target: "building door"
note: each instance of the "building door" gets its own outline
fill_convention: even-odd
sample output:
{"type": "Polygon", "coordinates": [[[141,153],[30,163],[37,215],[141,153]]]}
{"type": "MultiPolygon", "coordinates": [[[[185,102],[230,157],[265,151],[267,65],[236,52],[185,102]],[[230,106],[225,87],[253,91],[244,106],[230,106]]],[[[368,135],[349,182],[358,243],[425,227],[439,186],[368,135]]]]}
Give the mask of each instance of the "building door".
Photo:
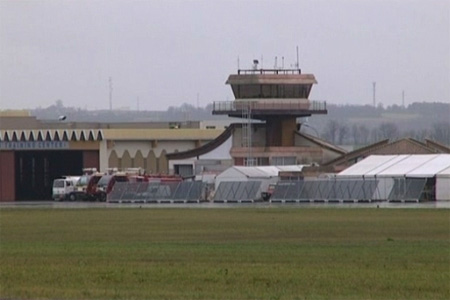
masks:
{"type": "Polygon", "coordinates": [[[15,154],[15,182],[16,200],[50,200],[52,195],[52,185],[54,179],[67,175],[81,175],[83,166],[83,158],[82,151],[17,151],[15,154]]]}

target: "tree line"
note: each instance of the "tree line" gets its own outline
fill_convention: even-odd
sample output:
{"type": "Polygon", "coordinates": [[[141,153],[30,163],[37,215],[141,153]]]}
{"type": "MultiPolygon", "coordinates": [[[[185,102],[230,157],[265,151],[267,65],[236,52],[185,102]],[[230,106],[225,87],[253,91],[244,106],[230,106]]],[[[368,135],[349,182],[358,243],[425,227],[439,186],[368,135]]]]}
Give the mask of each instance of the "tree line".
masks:
{"type": "Polygon", "coordinates": [[[404,137],[409,137],[421,141],[428,139],[434,140],[447,145],[450,145],[450,122],[433,122],[430,128],[423,128],[418,130],[412,129],[401,130],[397,124],[393,122],[383,122],[376,127],[370,128],[364,124],[358,123],[354,123],[350,125],[344,121],[339,121],[332,119],[327,122],[320,135],[320,137],[328,141],[333,144],[342,145],[364,146],[379,141],[387,139],[396,139],[404,137]]]}
{"type": "MultiPolygon", "coordinates": [[[[302,127],[305,132],[316,135],[334,144],[364,146],[385,139],[393,139],[405,137],[410,137],[422,141],[426,138],[431,139],[450,146],[450,103],[435,102],[435,103],[425,102],[421,103],[413,103],[405,107],[396,105],[384,107],[381,103],[376,107],[368,105],[341,105],[327,104],[328,115],[316,115],[306,118],[299,118],[298,122],[308,125],[302,127]]],[[[210,104],[204,107],[199,107],[186,103],[179,106],[172,106],[163,111],[111,110],[90,110],[65,106],[60,99],[47,108],[36,108],[30,112],[39,119],[57,120],[58,116],[66,115],[69,122],[171,122],[194,121],[221,119],[228,119],[227,115],[212,115],[213,105],[210,104]]]]}

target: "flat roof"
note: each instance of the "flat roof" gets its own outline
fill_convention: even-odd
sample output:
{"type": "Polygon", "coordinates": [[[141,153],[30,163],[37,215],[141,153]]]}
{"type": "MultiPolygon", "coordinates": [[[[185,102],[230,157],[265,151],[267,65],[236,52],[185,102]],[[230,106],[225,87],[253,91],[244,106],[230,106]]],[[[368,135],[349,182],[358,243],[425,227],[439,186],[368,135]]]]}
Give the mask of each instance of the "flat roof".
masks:
{"type": "Polygon", "coordinates": [[[308,85],[317,84],[314,74],[232,74],[227,78],[226,84],[235,85],[241,85],[264,84],[292,85],[308,85]]]}
{"type": "Polygon", "coordinates": [[[210,140],[214,139],[221,134],[225,130],[221,129],[103,129],[103,134],[105,139],[110,140],[210,140]]]}

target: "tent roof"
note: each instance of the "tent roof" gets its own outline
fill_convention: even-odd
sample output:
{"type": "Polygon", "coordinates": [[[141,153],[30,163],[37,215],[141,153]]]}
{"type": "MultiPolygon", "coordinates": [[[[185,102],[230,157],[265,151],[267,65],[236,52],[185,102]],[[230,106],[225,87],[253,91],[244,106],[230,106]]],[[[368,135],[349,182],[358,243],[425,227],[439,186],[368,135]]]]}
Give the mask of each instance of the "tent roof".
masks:
{"type": "Polygon", "coordinates": [[[377,176],[385,177],[387,176],[391,177],[392,176],[406,176],[410,172],[422,166],[422,165],[435,158],[438,155],[410,155],[404,159],[384,170],[378,173],[377,176]]]}
{"type": "Polygon", "coordinates": [[[365,176],[375,176],[381,172],[387,169],[410,156],[408,155],[394,155],[394,158],[390,160],[384,164],[379,166],[376,168],[366,173],[365,176]]]}
{"type": "Polygon", "coordinates": [[[408,173],[408,177],[432,177],[449,167],[450,167],[450,155],[438,155],[438,156],[410,172],[408,173]]]}
{"type": "Polygon", "coordinates": [[[229,174],[231,170],[235,170],[245,176],[249,178],[269,178],[278,176],[280,171],[301,171],[304,165],[292,165],[290,166],[234,166],[230,168],[223,172],[223,174],[229,174]]]}
{"type": "Polygon", "coordinates": [[[450,167],[447,168],[441,171],[436,175],[439,177],[450,177],[450,167]]]}
{"type": "Polygon", "coordinates": [[[370,156],[358,163],[339,173],[337,176],[366,176],[389,177],[403,176],[410,177],[420,177],[424,178],[428,177],[432,177],[441,172],[445,173],[444,171],[450,168],[450,154],[434,154],[432,155],[374,155],[370,156]]]}
{"type": "Polygon", "coordinates": [[[372,170],[377,168],[382,165],[383,165],[397,157],[394,155],[386,155],[382,156],[378,155],[373,155],[367,157],[359,162],[346,169],[339,173],[340,176],[359,176],[364,175],[372,170]]]}

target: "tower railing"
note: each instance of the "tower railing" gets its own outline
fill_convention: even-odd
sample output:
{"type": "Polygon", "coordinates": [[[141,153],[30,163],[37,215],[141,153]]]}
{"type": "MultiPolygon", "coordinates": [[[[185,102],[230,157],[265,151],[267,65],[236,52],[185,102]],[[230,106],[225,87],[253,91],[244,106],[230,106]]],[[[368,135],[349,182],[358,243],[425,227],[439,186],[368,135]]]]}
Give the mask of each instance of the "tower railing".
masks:
{"type": "Polygon", "coordinates": [[[238,75],[245,74],[301,74],[301,69],[239,69],[238,71],[238,75]]]}
{"type": "Polygon", "coordinates": [[[269,100],[253,100],[247,99],[245,100],[221,101],[217,101],[213,103],[213,113],[220,113],[244,111],[244,110],[249,109],[253,111],[262,111],[279,110],[294,111],[292,110],[309,111],[313,112],[316,111],[323,111],[327,110],[325,101],[311,101],[302,99],[296,100],[285,100],[281,99],[269,100]]]}

